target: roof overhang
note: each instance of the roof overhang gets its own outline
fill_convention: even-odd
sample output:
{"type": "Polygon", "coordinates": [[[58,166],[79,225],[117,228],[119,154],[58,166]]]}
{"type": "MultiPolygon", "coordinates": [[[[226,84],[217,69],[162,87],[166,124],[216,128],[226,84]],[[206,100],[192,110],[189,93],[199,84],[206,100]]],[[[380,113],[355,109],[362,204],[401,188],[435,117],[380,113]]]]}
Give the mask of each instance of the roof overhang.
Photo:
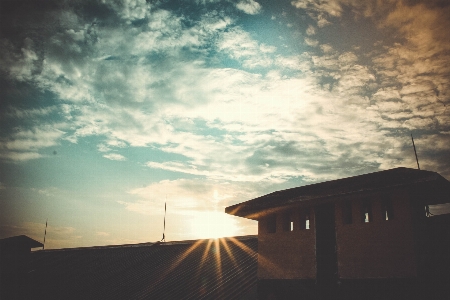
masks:
{"type": "Polygon", "coordinates": [[[416,197],[417,201],[423,201],[423,204],[434,204],[450,202],[450,182],[437,173],[434,172],[403,168],[394,169],[330,181],[284,190],[275,192],[241,203],[231,206],[225,208],[225,212],[229,214],[255,220],[260,219],[269,214],[295,207],[319,205],[324,203],[335,202],[346,199],[353,196],[369,196],[372,194],[400,189],[405,189],[410,191],[415,195],[423,195],[420,197],[416,197]]]}

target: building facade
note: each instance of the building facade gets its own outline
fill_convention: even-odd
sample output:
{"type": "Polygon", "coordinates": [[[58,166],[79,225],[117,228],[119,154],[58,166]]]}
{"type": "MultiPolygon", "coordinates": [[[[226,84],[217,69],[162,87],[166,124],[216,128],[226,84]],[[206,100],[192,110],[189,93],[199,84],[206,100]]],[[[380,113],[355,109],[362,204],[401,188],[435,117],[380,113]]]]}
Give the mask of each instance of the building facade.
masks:
{"type": "Polygon", "coordinates": [[[450,221],[449,215],[431,216],[428,206],[450,202],[450,183],[437,173],[404,168],[384,171],[280,191],[226,208],[226,212],[238,216],[258,220],[258,292],[261,299],[273,297],[280,299],[294,298],[357,299],[382,299],[403,297],[409,293],[413,296],[432,285],[437,298],[445,293],[444,282],[449,279],[449,249],[450,221]]]}

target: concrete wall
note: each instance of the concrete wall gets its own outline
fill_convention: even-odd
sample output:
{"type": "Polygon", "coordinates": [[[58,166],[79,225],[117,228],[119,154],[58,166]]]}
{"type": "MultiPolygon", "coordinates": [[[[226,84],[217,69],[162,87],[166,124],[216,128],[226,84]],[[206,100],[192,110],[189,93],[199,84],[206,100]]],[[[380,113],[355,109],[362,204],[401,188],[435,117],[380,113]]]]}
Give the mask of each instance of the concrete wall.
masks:
{"type": "Polygon", "coordinates": [[[336,203],[336,231],[338,266],[338,274],[341,279],[378,278],[402,278],[415,277],[417,273],[414,245],[411,206],[407,191],[400,190],[395,192],[374,195],[367,197],[357,197],[349,198],[352,202],[352,212],[353,220],[352,224],[343,224],[342,212],[343,202],[336,203]],[[364,224],[361,219],[362,199],[370,200],[372,207],[372,221],[364,224]],[[391,197],[394,214],[394,219],[386,220],[382,213],[382,200],[391,197]]]}
{"type": "Polygon", "coordinates": [[[310,212],[310,229],[300,229],[300,216],[299,209],[289,209],[291,217],[294,222],[294,231],[283,231],[282,217],[284,213],[277,213],[276,233],[267,233],[267,220],[260,220],[258,223],[258,279],[314,279],[316,275],[315,244],[315,232],[314,211],[311,207],[310,212]]]}

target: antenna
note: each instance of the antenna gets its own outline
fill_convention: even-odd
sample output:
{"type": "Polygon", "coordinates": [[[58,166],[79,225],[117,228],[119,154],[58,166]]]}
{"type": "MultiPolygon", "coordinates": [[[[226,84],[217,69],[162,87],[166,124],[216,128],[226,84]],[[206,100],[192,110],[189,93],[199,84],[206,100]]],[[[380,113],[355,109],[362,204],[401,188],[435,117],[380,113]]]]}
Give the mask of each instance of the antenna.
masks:
{"type": "Polygon", "coordinates": [[[164,225],[163,234],[162,238],[160,242],[165,242],[165,227],[166,211],[166,203],[165,201],[165,205],[164,220],[164,225]]]}
{"type": "Polygon", "coordinates": [[[418,168],[420,171],[420,167],[419,164],[416,150],[413,137],[411,133],[411,137],[414,150],[415,155],[418,168]]]}
{"type": "MultiPolygon", "coordinates": [[[[420,171],[420,167],[419,164],[416,150],[413,137],[411,133],[411,137],[414,150],[415,155],[418,168],[420,171]]],[[[430,217],[432,215],[429,210],[429,205],[425,205],[425,215],[426,217],[430,217]]]]}
{"type": "Polygon", "coordinates": [[[46,235],[48,220],[48,219],[47,217],[46,223],[44,235],[44,236],[43,251],[45,249],[45,245],[46,235]]]}

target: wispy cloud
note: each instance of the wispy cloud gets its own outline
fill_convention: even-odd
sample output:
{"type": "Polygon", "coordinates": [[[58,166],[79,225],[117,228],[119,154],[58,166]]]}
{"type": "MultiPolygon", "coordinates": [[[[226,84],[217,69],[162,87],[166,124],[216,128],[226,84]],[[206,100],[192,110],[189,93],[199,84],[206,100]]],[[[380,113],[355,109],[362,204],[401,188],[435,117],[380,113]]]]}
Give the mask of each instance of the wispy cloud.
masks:
{"type": "Polygon", "coordinates": [[[121,161],[125,161],[126,159],[123,155],[115,153],[108,153],[110,154],[106,154],[102,156],[104,157],[111,160],[121,161]]]}

